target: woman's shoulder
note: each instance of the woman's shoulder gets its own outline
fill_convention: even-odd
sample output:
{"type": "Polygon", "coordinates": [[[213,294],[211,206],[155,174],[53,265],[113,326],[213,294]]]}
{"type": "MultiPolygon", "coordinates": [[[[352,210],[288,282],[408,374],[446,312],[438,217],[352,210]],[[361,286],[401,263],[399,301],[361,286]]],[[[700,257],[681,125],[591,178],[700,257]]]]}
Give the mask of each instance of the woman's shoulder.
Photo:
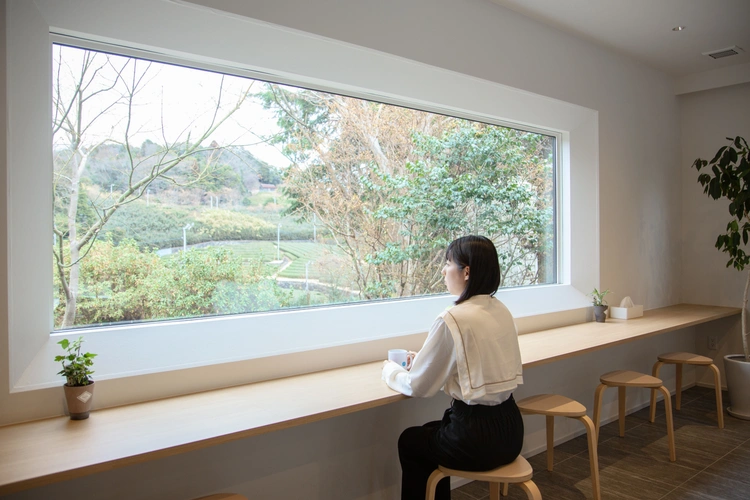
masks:
{"type": "Polygon", "coordinates": [[[495,317],[512,318],[512,315],[507,307],[499,300],[493,296],[489,295],[476,295],[457,305],[448,311],[454,318],[461,317],[472,316],[476,314],[488,314],[495,317]]]}

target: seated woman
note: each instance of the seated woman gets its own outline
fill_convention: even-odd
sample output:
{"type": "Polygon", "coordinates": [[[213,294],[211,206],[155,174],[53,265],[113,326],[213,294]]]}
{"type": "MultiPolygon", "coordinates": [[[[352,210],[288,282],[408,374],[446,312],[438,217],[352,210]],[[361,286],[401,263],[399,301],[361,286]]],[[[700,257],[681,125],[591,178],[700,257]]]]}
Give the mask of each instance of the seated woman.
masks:
{"type": "MultiPolygon", "coordinates": [[[[450,408],[446,410],[441,421],[430,422],[420,427],[407,428],[400,436],[398,448],[402,472],[402,500],[424,500],[428,477],[439,465],[458,470],[487,471],[511,462],[519,455],[523,444],[524,427],[522,418],[511,393],[522,381],[522,367],[516,327],[509,311],[494,295],[500,283],[500,273],[497,251],[490,239],[480,236],[465,236],[452,242],[446,250],[446,263],[442,271],[449,293],[459,296],[454,306],[440,314],[435,321],[422,348],[413,359],[409,371],[390,361],[384,363],[382,377],[392,389],[412,397],[432,397],[442,388],[453,400],[450,408]]],[[[450,500],[449,477],[438,483],[436,500],[450,500]]]]}

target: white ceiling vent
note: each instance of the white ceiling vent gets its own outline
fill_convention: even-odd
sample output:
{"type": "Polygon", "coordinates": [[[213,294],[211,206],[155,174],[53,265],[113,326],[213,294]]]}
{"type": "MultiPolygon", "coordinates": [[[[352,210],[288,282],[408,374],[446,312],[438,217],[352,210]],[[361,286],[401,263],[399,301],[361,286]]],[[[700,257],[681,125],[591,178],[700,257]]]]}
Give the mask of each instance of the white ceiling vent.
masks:
{"type": "Polygon", "coordinates": [[[710,57],[716,59],[727,57],[740,54],[744,50],[736,46],[732,46],[727,48],[707,52],[703,52],[702,54],[710,57]]]}

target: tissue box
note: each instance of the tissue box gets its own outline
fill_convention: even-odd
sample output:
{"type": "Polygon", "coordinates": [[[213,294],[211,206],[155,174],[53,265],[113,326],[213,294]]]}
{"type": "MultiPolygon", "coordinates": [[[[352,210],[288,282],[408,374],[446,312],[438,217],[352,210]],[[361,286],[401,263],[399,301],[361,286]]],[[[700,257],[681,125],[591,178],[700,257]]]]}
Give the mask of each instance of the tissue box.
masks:
{"type": "Polygon", "coordinates": [[[609,307],[610,318],[615,319],[630,319],[639,317],[643,316],[643,305],[635,305],[632,307],[615,307],[613,306],[609,307]]]}

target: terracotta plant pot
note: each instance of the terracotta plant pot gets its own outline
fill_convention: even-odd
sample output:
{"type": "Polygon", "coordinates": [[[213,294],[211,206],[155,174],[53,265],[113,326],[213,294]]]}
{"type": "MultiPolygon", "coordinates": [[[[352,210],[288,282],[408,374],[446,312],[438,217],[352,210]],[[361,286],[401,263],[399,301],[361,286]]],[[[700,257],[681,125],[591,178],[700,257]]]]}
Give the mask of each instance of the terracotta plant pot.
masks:
{"type": "Polygon", "coordinates": [[[85,386],[72,386],[64,385],[64,389],[67,405],[71,420],[82,420],[88,418],[93,403],[94,381],[90,384],[85,386]]]}
{"type": "Polygon", "coordinates": [[[595,318],[596,322],[605,322],[606,318],[606,311],[609,307],[606,305],[594,305],[594,310],[595,318]]]}

